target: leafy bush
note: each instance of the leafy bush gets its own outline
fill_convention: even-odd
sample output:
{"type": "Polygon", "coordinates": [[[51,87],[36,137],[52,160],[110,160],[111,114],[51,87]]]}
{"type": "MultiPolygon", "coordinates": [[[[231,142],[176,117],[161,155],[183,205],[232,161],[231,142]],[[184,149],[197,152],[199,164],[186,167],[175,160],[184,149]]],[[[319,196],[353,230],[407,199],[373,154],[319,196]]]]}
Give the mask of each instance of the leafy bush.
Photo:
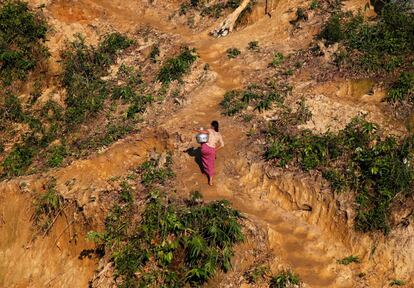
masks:
{"type": "Polygon", "coordinates": [[[259,42],[257,41],[252,41],[248,43],[248,50],[257,51],[259,48],[259,42]]]}
{"type": "Polygon", "coordinates": [[[17,122],[21,122],[25,120],[25,115],[23,111],[22,106],[19,99],[14,95],[10,94],[6,94],[5,98],[4,99],[4,105],[2,108],[0,105],[0,120],[5,121],[17,122]]]}
{"type": "Polygon", "coordinates": [[[93,115],[100,111],[109,92],[108,84],[101,78],[107,74],[107,70],[111,64],[115,61],[116,56],[119,51],[126,48],[132,44],[132,41],[123,36],[118,33],[113,33],[104,37],[97,48],[86,45],[84,39],[78,34],[75,40],[68,45],[68,49],[62,53],[64,70],[62,82],[67,91],[67,96],[66,100],[67,108],[65,115],[65,119],[67,123],[73,125],[83,122],[88,116],[93,115]]]}
{"type": "Polygon", "coordinates": [[[405,281],[397,279],[393,279],[390,283],[389,285],[392,286],[403,286],[407,283],[405,281]]]}
{"type": "Polygon", "coordinates": [[[3,176],[9,177],[16,176],[21,176],[32,163],[35,153],[36,155],[37,148],[33,147],[29,144],[24,143],[22,144],[16,144],[12,150],[7,156],[4,160],[2,165],[3,167],[3,176]]]}
{"type": "Polygon", "coordinates": [[[284,123],[275,122],[268,128],[268,147],[265,155],[266,159],[275,161],[277,165],[284,167],[288,164],[296,165],[307,171],[314,169],[320,170],[326,179],[331,182],[332,188],[338,191],[348,188],[356,191],[357,215],[355,221],[356,230],[365,231],[382,230],[386,234],[389,230],[388,216],[391,203],[395,196],[400,193],[405,194],[412,193],[412,188],[414,177],[413,170],[410,162],[414,149],[414,137],[407,137],[399,140],[390,136],[383,139],[373,123],[366,122],[363,118],[355,118],[347,126],[337,134],[327,133],[320,135],[315,135],[308,131],[299,131],[292,133],[291,128],[284,123]]]}
{"type": "Polygon", "coordinates": [[[228,58],[233,59],[231,58],[235,58],[242,53],[241,52],[239,49],[235,48],[230,48],[226,50],[226,51],[228,58]]]}
{"type": "Polygon", "coordinates": [[[347,13],[338,13],[333,15],[322,30],[320,36],[326,40],[328,44],[338,42],[342,42],[355,57],[351,57],[358,68],[363,68],[370,71],[377,71],[381,69],[391,70],[401,65],[403,61],[397,60],[398,56],[403,58],[413,53],[414,49],[414,14],[410,12],[412,8],[410,1],[392,1],[384,6],[379,18],[375,23],[370,23],[366,21],[361,13],[354,15],[347,13]]]}
{"type": "Polygon", "coordinates": [[[285,96],[291,91],[291,87],[287,85],[280,85],[276,87],[273,87],[265,85],[251,85],[245,90],[232,90],[225,93],[223,101],[220,104],[223,110],[223,114],[230,116],[236,115],[246,109],[250,105],[260,112],[271,109],[275,104],[280,106],[283,105],[284,100],[285,96]]]}
{"type": "Polygon", "coordinates": [[[48,57],[47,49],[44,44],[48,28],[46,22],[41,15],[30,10],[27,3],[19,0],[11,0],[0,3],[0,71],[0,77],[4,85],[11,85],[13,81],[18,79],[22,80],[26,78],[28,72],[36,68],[41,61],[48,57]]]}
{"type": "Polygon", "coordinates": [[[116,277],[119,287],[182,287],[186,285],[197,286],[203,284],[215,274],[217,270],[228,271],[231,267],[230,260],[233,254],[233,247],[235,243],[244,240],[239,222],[240,214],[231,208],[227,201],[215,201],[208,203],[191,200],[181,203],[157,192],[151,192],[148,198],[146,207],[140,218],[134,217],[132,204],[115,205],[106,221],[104,233],[89,232],[89,237],[105,245],[107,249],[111,252],[116,272],[116,277]]]}
{"type": "Polygon", "coordinates": [[[275,54],[272,62],[271,65],[272,66],[276,68],[277,67],[283,63],[285,59],[284,55],[281,53],[279,52],[275,54]]]}
{"type": "Polygon", "coordinates": [[[51,148],[48,152],[48,156],[47,163],[49,167],[58,167],[60,166],[67,155],[68,153],[66,147],[62,145],[58,145],[51,148]]]}
{"type": "Polygon", "coordinates": [[[338,264],[347,265],[351,264],[352,263],[360,263],[360,260],[358,256],[351,255],[351,256],[346,257],[337,261],[338,264]]]}
{"type": "Polygon", "coordinates": [[[283,288],[296,287],[301,284],[300,278],[297,275],[290,271],[283,271],[277,275],[272,277],[270,284],[270,288],[283,288]]]}
{"type": "Polygon", "coordinates": [[[255,267],[244,273],[244,277],[246,281],[250,284],[253,284],[258,283],[259,280],[261,280],[265,279],[268,274],[270,273],[270,269],[269,266],[265,265],[262,265],[255,267]]]}
{"type": "Polygon", "coordinates": [[[164,158],[158,155],[156,158],[152,158],[142,164],[140,168],[141,174],[141,179],[142,183],[146,186],[151,186],[155,184],[164,184],[166,180],[174,176],[174,172],[172,170],[172,159],[171,155],[168,155],[164,158]]]}
{"type": "Polygon", "coordinates": [[[410,103],[414,103],[414,72],[402,72],[397,81],[393,84],[391,88],[389,89],[387,97],[387,101],[391,102],[404,101],[409,101],[410,103]]]}
{"type": "Polygon", "coordinates": [[[181,80],[184,74],[188,73],[190,69],[192,64],[197,58],[197,56],[193,54],[196,50],[191,50],[187,47],[185,47],[178,56],[168,59],[163,65],[160,70],[158,74],[158,80],[162,82],[163,84],[167,84],[175,80],[181,80]]]}

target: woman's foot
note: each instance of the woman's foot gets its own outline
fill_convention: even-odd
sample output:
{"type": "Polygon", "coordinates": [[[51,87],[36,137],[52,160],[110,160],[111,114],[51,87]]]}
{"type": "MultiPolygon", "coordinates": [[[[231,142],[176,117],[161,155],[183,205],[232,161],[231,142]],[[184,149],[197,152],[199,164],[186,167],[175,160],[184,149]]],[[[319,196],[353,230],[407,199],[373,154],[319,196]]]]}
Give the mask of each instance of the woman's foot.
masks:
{"type": "Polygon", "coordinates": [[[208,184],[211,186],[213,186],[213,179],[214,178],[210,177],[208,179],[208,184]]]}

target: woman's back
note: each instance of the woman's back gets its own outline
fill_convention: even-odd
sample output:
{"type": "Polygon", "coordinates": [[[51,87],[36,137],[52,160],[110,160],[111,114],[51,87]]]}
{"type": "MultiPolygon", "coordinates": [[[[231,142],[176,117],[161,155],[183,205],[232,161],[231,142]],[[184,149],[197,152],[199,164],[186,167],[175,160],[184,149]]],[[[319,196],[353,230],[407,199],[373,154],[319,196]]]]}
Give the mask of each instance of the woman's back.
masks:
{"type": "Polygon", "coordinates": [[[217,144],[221,144],[221,146],[224,146],[224,143],[222,137],[220,133],[215,131],[214,129],[208,129],[209,134],[208,141],[206,144],[211,147],[215,148],[219,145],[217,144]]]}

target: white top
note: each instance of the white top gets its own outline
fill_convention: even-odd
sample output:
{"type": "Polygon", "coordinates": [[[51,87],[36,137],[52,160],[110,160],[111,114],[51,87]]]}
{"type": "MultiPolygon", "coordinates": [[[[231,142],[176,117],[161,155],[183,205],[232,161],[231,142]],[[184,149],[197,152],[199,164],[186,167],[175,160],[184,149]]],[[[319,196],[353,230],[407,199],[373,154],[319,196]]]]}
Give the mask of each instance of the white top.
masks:
{"type": "Polygon", "coordinates": [[[209,129],[207,130],[209,133],[208,141],[206,144],[211,147],[214,148],[216,148],[218,145],[219,144],[222,146],[224,146],[224,142],[220,133],[215,131],[214,129],[209,129]]]}

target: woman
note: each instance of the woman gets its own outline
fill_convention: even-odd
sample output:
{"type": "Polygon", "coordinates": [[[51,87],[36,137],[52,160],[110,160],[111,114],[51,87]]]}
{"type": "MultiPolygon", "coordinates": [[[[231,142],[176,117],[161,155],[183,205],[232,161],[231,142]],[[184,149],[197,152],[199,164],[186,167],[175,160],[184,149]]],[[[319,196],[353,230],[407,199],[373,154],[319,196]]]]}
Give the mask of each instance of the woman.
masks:
{"type": "Polygon", "coordinates": [[[211,128],[206,130],[194,130],[198,133],[209,134],[208,142],[202,144],[201,147],[202,161],[204,173],[206,173],[208,177],[208,181],[209,185],[213,185],[213,179],[215,172],[215,166],[216,152],[225,146],[221,135],[219,132],[219,125],[218,121],[211,121],[211,128]]]}

